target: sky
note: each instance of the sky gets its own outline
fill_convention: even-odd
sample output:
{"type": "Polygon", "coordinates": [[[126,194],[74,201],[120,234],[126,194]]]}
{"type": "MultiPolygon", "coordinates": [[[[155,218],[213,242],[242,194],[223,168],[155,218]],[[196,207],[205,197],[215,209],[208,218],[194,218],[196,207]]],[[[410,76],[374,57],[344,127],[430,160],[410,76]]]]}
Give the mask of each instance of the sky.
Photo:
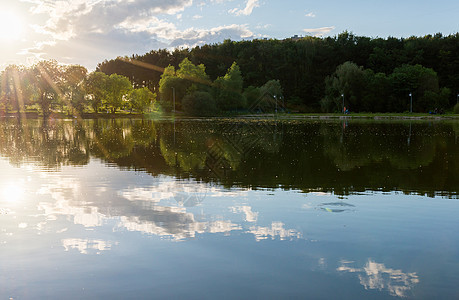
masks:
{"type": "Polygon", "coordinates": [[[10,64],[31,65],[42,59],[54,59],[65,64],[80,64],[93,71],[102,60],[133,54],[143,54],[153,50],[218,43],[226,39],[237,40],[249,40],[259,38],[283,39],[294,36],[334,36],[346,30],[358,35],[373,37],[406,37],[440,33],[447,35],[459,32],[459,0],[428,1],[424,0],[326,0],[318,1],[290,0],[83,0],[0,0],[0,70],[10,64]]]}

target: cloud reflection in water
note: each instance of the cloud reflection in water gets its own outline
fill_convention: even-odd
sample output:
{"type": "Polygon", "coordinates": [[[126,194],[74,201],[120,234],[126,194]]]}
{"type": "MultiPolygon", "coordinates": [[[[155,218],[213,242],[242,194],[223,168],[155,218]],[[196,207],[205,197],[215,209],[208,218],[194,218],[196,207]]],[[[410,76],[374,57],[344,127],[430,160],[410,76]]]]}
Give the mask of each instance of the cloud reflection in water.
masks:
{"type": "Polygon", "coordinates": [[[400,270],[387,268],[384,264],[373,261],[370,258],[363,268],[356,268],[349,266],[354,262],[350,261],[341,261],[341,266],[336,269],[341,272],[357,273],[361,284],[366,289],[376,289],[380,291],[387,290],[392,296],[405,297],[407,296],[407,292],[413,288],[413,286],[419,283],[419,279],[417,273],[405,273],[400,270]]]}
{"type": "MultiPolygon", "coordinates": [[[[291,229],[285,228],[285,224],[279,221],[272,221],[270,226],[257,225],[259,212],[253,211],[252,206],[242,203],[247,196],[248,190],[243,189],[227,191],[217,186],[213,186],[191,180],[185,180],[175,181],[172,177],[162,176],[150,179],[147,184],[138,181],[139,174],[119,172],[115,169],[109,169],[113,176],[129,176],[124,182],[120,181],[109,186],[97,185],[94,176],[98,173],[100,166],[96,164],[90,167],[94,170],[86,172],[85,176],[68,176],[59,173],[47,174],[45,183],[40,186],[37,193],[46,199],[50,196],[51,200],[40,201],[37,208],[43,212],[48,223],[56,220],[58,216],[64,216],[76,225],[81,225],[87,228],[99,227],[115,221],[114,230],[118,231],[123,230],[141,232],[177,241],[194,238],[199,234],[208,233],[222,233],[226,235],[236,231],[251,234],[259,241],[270,238],[283,240],[301,238],[301,233],[291,229]],[[182,197],[177,196],[177,190],[182,197]],[[242,222],[239,215],[243,215],[242,222]],[[213,205],[218,201],[218,206],[213,205]]],[[[66,244],[66,250],[70,247],[77,248],[82,253],[82,242],[66,244]]],[[[46,224],[41,224],[39,228],[44,229],[46,224]]]]}
{"type": "Polygon", "coordinates": [[[63,239],[62,244],[65,249],[65,251],[69,251],[71,249],[76,249],[82,254],[87,254],[90,252],[95,251],[97,255],[102,251],[106,251],[111,250],[113,243],[108,241],[98,240],[81,239],[75,238],[70,238],[68,239],[63,239]]]}

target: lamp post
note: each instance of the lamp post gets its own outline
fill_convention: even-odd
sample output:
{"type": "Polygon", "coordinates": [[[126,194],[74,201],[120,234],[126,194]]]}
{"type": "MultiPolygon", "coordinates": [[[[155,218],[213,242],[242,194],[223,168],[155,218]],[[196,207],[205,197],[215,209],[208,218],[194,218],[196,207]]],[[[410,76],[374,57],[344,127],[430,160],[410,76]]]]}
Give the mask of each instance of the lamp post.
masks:
{"type": "Polygon", "coordinates": [[[175,87],[172,87],[173,93],[173,111],[175,115],[175,87]]]}
{"type": "Polygon", "coordinates": [[[409,94],[410,98],[410,113],[412,113],[412,93],[409,94]]]}
{"type": "Polygon", "coordinates": [[[277,96],[275,95],[273,96],[275,100],[275,111],[277,115],[277,109],[278,111],[277,106],[277,96]]]}
{"type": "Polygon", "coordinates": [[[459,103],[459,92],[457,95],[457,103],[459,103]]]}
{"type": "Polygon", "coordinates": [[[344,94],[345,93],[341,94],[343,100],[342,109],[343,113],[345,113],[344,106],[344,94]]]}

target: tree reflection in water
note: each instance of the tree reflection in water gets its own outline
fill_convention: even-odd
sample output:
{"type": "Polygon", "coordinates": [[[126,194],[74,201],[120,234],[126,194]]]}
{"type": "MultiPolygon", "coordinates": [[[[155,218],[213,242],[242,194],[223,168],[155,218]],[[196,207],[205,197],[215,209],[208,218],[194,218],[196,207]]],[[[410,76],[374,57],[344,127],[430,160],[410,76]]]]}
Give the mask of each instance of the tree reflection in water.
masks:
{"type": "Polygon", "coordinates": [[[92,157],[101,159],[122,169],[144,170],[154,176],[162,174],[222,184],[227,187],[243,187],[300,189],[306,191],[321,191],[345,194],[367,191],[385,191],[400,190],[407,193],[434,195],[457,195],[458,190],[459,156],[457,152],[457,122],[420,123],[392,122],[348,122],[344,129],[340,122],[313,122],[261,120],[219,120],[202,121],[180,120],[176,122],[120,119],[116,120],[54,121],[49,124],[44,124],[37,120],[30,120],[20,123],[12,119],[5,119],[0,122],[0,152],[15,166],[28,161],[54,170],[66,165],[87,165],[92,157]]]}

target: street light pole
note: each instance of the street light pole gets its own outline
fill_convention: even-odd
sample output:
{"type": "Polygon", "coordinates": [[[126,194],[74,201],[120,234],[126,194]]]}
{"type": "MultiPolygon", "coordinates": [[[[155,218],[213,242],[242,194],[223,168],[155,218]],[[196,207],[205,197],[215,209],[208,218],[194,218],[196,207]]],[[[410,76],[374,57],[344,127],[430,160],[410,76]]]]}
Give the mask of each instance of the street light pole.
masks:
{"type": "Polygon", "coordinates": [[[412,113],[412,93],[409,94],[410,98],[410,113],[412,113]]]}
{"type": "Polygon", "coordinates": [[[277,96],[275,95],[273,96],[275,100],[275,111],[277,115],[277,96]]]}
{"type": "Polygon", "coordinates": [[[175,115],[175,87],[172,87],[173,93],[173,111],[175,115]]]}
{"type": "Polygon", "coordinates": [[[344,94],[341,94],[343,100],[342,109],[343,113],[345,113],[344,106],[344,94]]]}

